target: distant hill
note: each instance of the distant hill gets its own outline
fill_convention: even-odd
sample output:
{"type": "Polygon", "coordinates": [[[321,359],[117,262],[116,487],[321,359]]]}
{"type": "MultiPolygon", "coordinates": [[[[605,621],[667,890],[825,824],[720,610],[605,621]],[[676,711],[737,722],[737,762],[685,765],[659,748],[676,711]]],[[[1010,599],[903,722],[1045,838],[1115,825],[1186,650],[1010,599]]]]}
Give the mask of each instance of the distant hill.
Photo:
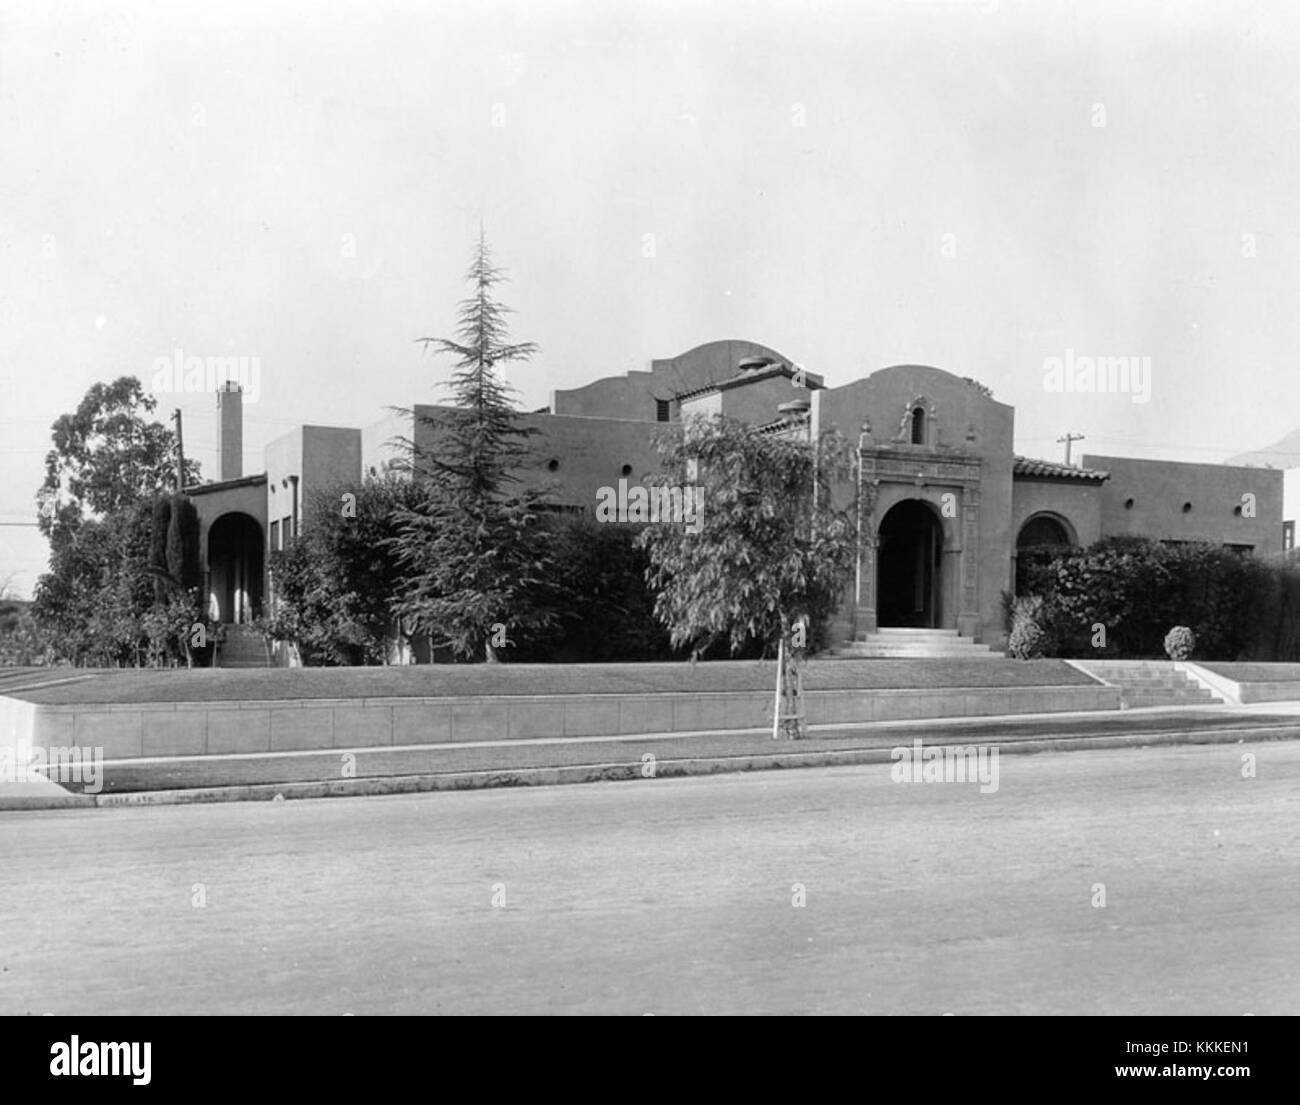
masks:
{"type": "Polygon", "coordinates": [[[1230,465],[1244,465],[1282,469],[1300,468],[1300,430],[1294,430],[1275,443],[1262,449],[1235,455],[1224,462],[1230,465]]]}

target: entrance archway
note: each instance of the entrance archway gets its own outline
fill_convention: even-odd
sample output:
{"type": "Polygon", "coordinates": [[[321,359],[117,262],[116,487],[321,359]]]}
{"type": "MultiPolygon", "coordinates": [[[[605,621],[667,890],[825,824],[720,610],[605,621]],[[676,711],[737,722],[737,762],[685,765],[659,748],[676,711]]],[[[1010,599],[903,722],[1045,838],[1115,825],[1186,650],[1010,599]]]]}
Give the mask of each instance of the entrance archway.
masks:
{"type": "Polygon", "coordinates": [[[936,628],[941,625],[943,531],[939,518],[931,507],[921,500],[909,499],[896,504],[885,513],[878,530],[877,619],[880,626],[936,628]]]}
{"type": "Polygon", "coordinates": [[[262,527],[253,517],[240,512],[231,512],[223,515],[214,522],[209,531],[207,552],[209,611],[219,622],[247,624],[261,611],[263,589],[264,541],[262,527]]]}

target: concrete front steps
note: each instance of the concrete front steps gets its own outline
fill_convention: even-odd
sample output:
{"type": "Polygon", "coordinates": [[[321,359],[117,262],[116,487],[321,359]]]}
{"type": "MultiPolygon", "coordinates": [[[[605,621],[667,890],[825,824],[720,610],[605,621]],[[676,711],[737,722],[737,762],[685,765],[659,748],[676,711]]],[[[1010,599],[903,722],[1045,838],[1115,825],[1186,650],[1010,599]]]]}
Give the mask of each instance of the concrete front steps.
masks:
{"type": "Polygon", "coordinates": [[[976,643],[972,638],[959,636],[957,629],[940,629],[885,627],[869,633],[859,633],[854,640],[834,650],[832,656],[844,658],[934,658],[959,659],[1003,658],[1004,653],[993,651],[989,645],[976,643]]]}
{"type": "Polygon", "coordinates": [[[1219,704],[1224,700],[1175,667],[1173,661],[1141,661],[1103,660],[1099,661],[1074,661],[1075,665],[1109,684],[1120,688],[1122,708],[1157,706],[1185,706],[1219,704]]]}
{"type": "Polygon", "coordinates": [[[217,648],[216,666],[222,668],[267,668],[272,666],[269,661],[264,639],[261,633],[249,626],[234,624],[224,624],[224,643],[217,648]]]}

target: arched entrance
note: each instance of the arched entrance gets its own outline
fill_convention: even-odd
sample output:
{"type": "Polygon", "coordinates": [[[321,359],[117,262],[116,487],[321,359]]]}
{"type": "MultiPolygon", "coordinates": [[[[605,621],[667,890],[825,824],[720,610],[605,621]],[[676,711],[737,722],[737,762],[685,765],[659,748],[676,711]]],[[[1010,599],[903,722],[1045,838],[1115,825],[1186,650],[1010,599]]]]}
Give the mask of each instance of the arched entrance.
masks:
{"type": "Polygon", "coordinates": [[[214,522],[209,530],[207,548],[209,612],[217,620],[224,623],[247,624],[261,611],[263,588],[264,540],[261,526],[255,519],[245,513],[234,512],[223,515],[214,522]]]}
{"type": "Polygon", "coordinates": [[[931,507],[921,500],[909,499],[898,503],[887,511],[878,527],[877,618],[879,626],[936,628],[941,625],[943,531],[939,518],[931,507]]]}

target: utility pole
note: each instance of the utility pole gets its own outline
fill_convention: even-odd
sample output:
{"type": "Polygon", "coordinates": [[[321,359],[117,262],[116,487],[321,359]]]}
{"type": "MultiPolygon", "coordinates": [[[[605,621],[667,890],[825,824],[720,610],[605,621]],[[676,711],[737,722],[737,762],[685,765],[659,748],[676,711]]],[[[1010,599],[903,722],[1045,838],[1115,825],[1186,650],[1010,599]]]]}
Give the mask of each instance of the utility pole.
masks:
{"type": "Polygon", "coordinates": [[[180,409],[174,409],[173,416],[175,425],[176,447],[176,466],[177,492],[184,491],[184,473],[185,469],[184,462],[182,425],[182,413],[180,409]]]}
{"type": "Polygon", "coordinates": [[[1073,441],[1080,440],[1084,440],[1084,435],[1080,434],[1074,434],[1067,432],[1066,435],[1057,439],[1057,443],[1064,443],[1066,447],[1065,452],[1065,465],[1071,466],[1071,445],[1073,441]]]}

